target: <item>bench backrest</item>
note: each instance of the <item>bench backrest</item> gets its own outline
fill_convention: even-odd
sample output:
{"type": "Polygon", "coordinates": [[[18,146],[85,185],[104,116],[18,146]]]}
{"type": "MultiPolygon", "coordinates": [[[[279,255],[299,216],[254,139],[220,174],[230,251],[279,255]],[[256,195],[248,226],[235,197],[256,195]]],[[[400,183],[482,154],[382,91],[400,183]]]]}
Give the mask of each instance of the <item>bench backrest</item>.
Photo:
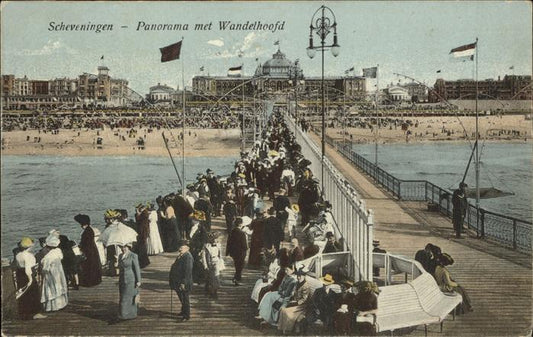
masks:
{"type": "Polygon", "coordinates": [[[383,317],[391,315],[395,315],[400,312],[402,313],[417,312],[422,310],[421,306],[414,288],[409,284],[401,284],[397,285],[393,285],[379,288],[381,291],[378,297],[378,306],[377,317],[379,322],[380,317],[383,317]]]}
{"type": "Polygon", "coordinates": [[[437,315],[442,319],[456,307],[462,300],[461,295],[455,293],[447,295],[442,292],[432,275],[428,273],[424,273],[412,281],[409,282],[413,287],[420,301],[422,308],[431,315],[437,315]]]}

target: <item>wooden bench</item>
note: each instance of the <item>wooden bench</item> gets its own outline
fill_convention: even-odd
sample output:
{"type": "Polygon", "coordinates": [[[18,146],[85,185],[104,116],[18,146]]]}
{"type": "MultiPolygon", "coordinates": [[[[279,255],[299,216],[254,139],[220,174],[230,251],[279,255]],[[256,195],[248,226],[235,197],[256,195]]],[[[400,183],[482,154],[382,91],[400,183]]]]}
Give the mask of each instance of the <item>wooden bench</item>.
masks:
{"type": "Polygon", "coordinates": [[[453,319],[455,319],[455,309],[462,301],[462,296],[459,294],[454,292],[448,293],[443,293],[438,286],[433,276],[428,273],[423,273],[422,275],[410,282],[416,292],[421,304],[422,308],[427,312],[433,316],[438,316],[441,324],[441,333],[444,320],[450,312],[453,314],[453,319]]]}
{"type": "Polygon", "coordinates": [[[415,279],[405,284],[386,286],[380,288],[381,292],[378,298],[378,308],[377,313],[366,317],[358,318],[358,321],[364,321],[376,324],[377,332],[387,331],[391,331],[391,334],[398,329],[421,325],[424,325],[426,337],[428,324],[440,323],[442,333],[443,321],[450,312],[453,312],[455,317],[454,309],[462,302],[462,297],[455,293],[447,295],[441,291],[433,277],[429,273],[424,272],[415,279]]]}

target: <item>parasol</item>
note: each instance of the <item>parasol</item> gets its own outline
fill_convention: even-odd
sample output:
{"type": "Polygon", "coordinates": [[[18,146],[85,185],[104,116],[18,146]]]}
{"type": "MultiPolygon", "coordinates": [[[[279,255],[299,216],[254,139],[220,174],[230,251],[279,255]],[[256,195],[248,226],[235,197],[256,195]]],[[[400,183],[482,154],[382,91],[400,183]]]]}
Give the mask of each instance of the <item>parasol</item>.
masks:
{"type": "Polygon", "coordinates": [[[129,243],[137,241],[137,232],[131,228],[121,223],[113,223],[103,231],[100,238],[105,246],[114,245],[120,245],[122,246],[129,243]]]}

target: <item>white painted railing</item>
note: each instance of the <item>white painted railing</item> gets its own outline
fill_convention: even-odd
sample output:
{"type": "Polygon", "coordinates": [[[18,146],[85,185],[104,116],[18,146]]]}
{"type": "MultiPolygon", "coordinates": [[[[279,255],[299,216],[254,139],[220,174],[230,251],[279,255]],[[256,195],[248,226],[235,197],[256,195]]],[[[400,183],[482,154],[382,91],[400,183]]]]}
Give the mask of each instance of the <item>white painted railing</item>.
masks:
{"type": "MultiPolygon", "coordinates": [[[[365,203],[360,198],[356,190],[334,166],[326,157],[324,163],[324,199],[329,200],[332,205],[332,214],[336,223],[337,230],[349,251],[352,253],[353,271],[353,276],[355,280],[372,280],[372,268],[373,214],[372,210],[367,210],[365,203]]],[[[302,149],[302,155],[311,162],[310,168],[316,178],[321,179],[321,152],[318,147],[299,127],[295,128],[294,121],[286,114],[285,119],[290,130],[296,130],[296,140],[302,149]]]]}

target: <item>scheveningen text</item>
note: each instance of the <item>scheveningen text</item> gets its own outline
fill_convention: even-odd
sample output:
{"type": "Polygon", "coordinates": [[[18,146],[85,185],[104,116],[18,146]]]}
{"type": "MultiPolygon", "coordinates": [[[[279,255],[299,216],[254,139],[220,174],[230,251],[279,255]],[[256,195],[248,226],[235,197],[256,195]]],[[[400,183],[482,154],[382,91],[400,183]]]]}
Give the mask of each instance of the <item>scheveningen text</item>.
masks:
{"type": "Polygon", "coordinates": [[[85,24],[66,24],[63,22],[57,23],[53,21],[49,23],[48,31],[92,31],[98,33],[105,31],[113,31],[113,24],[105,24],[95,23],[89,22],[85,24]]]}

